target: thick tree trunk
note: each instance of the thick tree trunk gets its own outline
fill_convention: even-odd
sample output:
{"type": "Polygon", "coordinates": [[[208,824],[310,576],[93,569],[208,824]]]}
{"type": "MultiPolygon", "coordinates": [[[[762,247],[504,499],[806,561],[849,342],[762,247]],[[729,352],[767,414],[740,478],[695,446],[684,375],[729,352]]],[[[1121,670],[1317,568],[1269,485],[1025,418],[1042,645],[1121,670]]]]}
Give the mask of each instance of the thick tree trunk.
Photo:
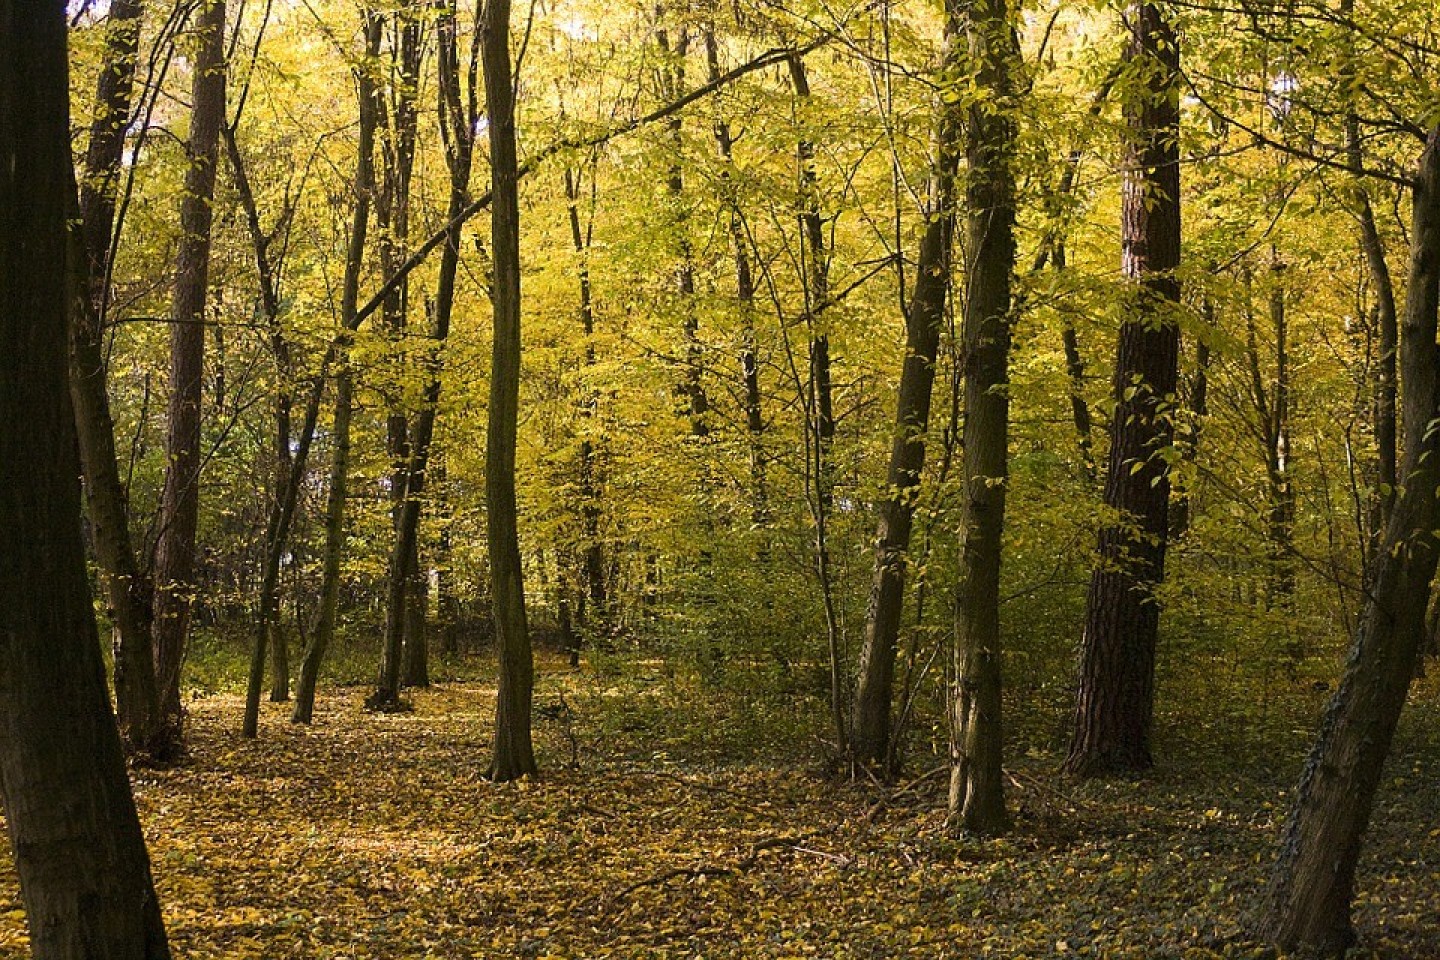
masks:
{"type": "Polygon", "coordinates": [[[1104,501],[1121,519],[1100,531],[1099,561],[1091,577],[1081,651],[1075,726],[1065,769],[1081,776],[1144,770],[1152,764],[1150,744],[1159,607],[1154,591],[1163,578],[1168,529],[1169,479],[1164,455],[1174,432],[1167,412],[1177,386],[1179,329],[1176,322],[1181,229],[1179,183],[1179,54],[1176,36],[1157,5],[1146,2],[1129,7],[1132,38],[1126,57],[1132,68],[1142,68],[1146,83],[1125,106],[1130,132],[1122,205],[1122,272],[1131,289],[1126,318],[1120,332],[1113,388],[1115,405],[1104,501]]]}
{"type": "Polygon", "coordinates": [[[178,740],[183,723],[180,695],[180,676],[189,630],[193,602],[201,459],[201,416],[206,297],[209,286],[211,231],[220,128],[224,120],[226,93],[224,28],[226,21],[226,0],[203,0],[194,16],[198,47],[193,64],[192,109],[188,148],[189,160],[180,207],[180,237],[172,312],[170,390],[167,412],[167,465],[160,507],[159,535],[155,553],[155,660],[163,722],[178,740]]]}
{"type": "Polygon", "coordinates": [[[961,528],[962,548],[956,600],[955,676],[950,813],[960,827],[982,834],[1002,833],[1008,826],[1002,768],[1000,574],[1007,477],[1011,284],[1015,265],[1014,100],[1011,68],[1018,60],[1018,43],[1007,0],[981,0],[964,7],[970,71],[985,100],[970,107],[966,124],[968,254],[969,260],[963,320],[965,412],[961,460],[964,495],[961,528]]]}
{"type": "Polygon", "coordinates": [[[85,251],[66,226],[74,214],[75,186],[70,150],[65,5],[41,0],[0,0],[0,411],[0,589],[0,792],[28,923],[31,955],[38,960],[169,960],[169,952],[106,685],[84,556],[75,415],[67,388],[68,314],[87,290],[69,285],[84,274],[85,251]]]}
{"type": "MultiPolygon", "coordinates": [[[[359,114],[359,124],[353,209],[341,293],[341,333],[337,353],[338,371],[335,384],[334,411],[331,427],[333,449],[327,497],[320,605],[314,631],[304,653],[295,693],[292,723],[311,723],[319,671],[337,627],[341,558],[344,547],[354,381],[346,356],[350,333],[356,325],[360,281],[364,270],[365,252],[375,185],[374,166],[374,136],[378,122],[377,85],[369,69],[355,71],[359,114]]],[[[383,21],[376,11],[367,11],[365,22],[365,49],[367,62],[378,56],[383,21]]],[[[252,663],[252,680],[246,723],[247,735],[255,735],[248,709],[250,700],[255,702],[254,712],[258,715],[258,682],[256,669],[252,663]]],[[[312,404],[319,403],[319,389],[311,397],[312,404]]]]}
{"type": "Polygon", "coordinates": [[[130,533],[128,504],[116,454],[113,419],[108,400],[103,336],[108,295],[107,277],[113,252],[117,186],[131,109],[142,12],[140,0],[122,0],[111,5],[107,26],[106,58],[97,83],[96,100],[80,191],[81,234],[84,245],[84,284],[72,300],[71,349],[71,387],[93,544],[107,603],[107,611],[116,635],[114,650],[116,707],[122,738],[130,755],[151,762],[169,762],[178,745],[167,740],[161,720],[154,661],[150,580],[141,570],[130,533]]]}
{"type": "MultiPolygon", "coordinates": [[[[887,495],[879,504],[874,571],[856,685],[850,713],[849,747],[852,763],[875,768],[891,761],[891,704],[899,625],[903,608],[907,553],[923,467],[936,359],[949,286],[954,227],[953,197],[960,135],[958,107],[943,102],[938,106],[934,164],[926,226],[918,255],[914,286],[906,317],[906,343],[897,404],[896,423],[886,482],[887,495]]],[[[953,3],[947,15],[947,51],[940,78],[954,76],[961,67],[962,51],[953,3]]]]}
{"type": "Polygon", "coordinates": [[[1400,348],[1404,388],[1405,455],[1402,486],[1377,557],[1342,683],[1326,711],[1317,741],[1304,768],[1262,911],[1261,931],[1285,950],[1340,957],[1355,940],[1351,919],[1357,861],[1384,766],[1406,698],[1425,625],[1426,603],[1437,560],[1436,528],[1440,525],[1440,435],[1430,427],[1440,410],[1440,391],[1437,387],[1437,310],[1440,306],[1440,130],[1430,134],[1413,186],[1412,254],[1400,348]]]}
{"type": "Polygon", "coordinates": [[[509,46],[510,0],[488,0],[481,22],[481,46],[492,177],[491,238],[495,269],[491,296],[493,311],[493,344],[486,456],[487,532],[499,666],[494,752],[489,772],[494,780],[508,781],[536,772],[531,730],[534,666],[526,619],[523,573],[518,541],[515,472],[521,350],[519,207],[514,92],[509,46]]]}

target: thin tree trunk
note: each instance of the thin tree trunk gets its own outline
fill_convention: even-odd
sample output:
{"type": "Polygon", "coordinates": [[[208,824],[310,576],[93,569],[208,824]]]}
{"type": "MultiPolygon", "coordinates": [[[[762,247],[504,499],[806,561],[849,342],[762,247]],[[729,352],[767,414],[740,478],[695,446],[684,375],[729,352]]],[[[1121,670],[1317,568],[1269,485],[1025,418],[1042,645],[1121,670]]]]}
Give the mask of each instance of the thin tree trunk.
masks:
{"type": "MultiPolygon", "coordinates": [[[[682,331],[686,353],[685,374],[681,390],[687,401],[692,436],[703,437],[709,435],[709,402],[704,383],[704,351],[699,339],[699,321],[694,302],[695,294],[694,256],[689,234],[689,215],[686,206],[683,167],[683,116],[677,112],[666,121],[674,153],[666,185],[672,209],[677,263],[675,271],[677,302],[683,316],[682,331]]],[[[656,29],[656,40],[666,61],[662,69],[663,95],[673,102],[685,93],[685,61],[689,44],[688,31],[682,27],[673,47],[664,28],[656,29]]]]}
{"type": "Polygon", "coordinates": [[[1011,290],[1016,255],[1013,157],[1016,134],[1011,68],[1019,60],[1018,41],[1007,0],[983,0],[955,8],[951,16],[964,16],[973,80],[985,99],[969,108],[965,126],[967,163],[968,273],[963,319],[965,410],[961,458],[964,493],[961,533],[962,549],[956,599],[955,689],[952,725],[952,774],[949,803],[951,817],[965,829],[990,836],[1008,828],[1002,768],[1000,574],[1007,477],[1011,290]]]}
{"type": "Polygon", "coordinates": [[[67,387],[68,317],[86,288],[69,286],[73,277],[84,278],[86,251],[66,225],[74,213],[76,189],[70,150],[65,5],[38,0],[0,0],[0,411],[0,589],[0,794],[27,918],[31,955],[38,960],[168,960],[170,955],[106,684],[84,556],[75,413],[67,387]]]}
{"type": "MultiPolygon", "coordinates": [[[[763,443],[765,426],[760,385],[754,319],[755,283],[749,253],[749,244],[733,181],[733,137],[728,123],[720,113],[714,123],[714,134],[721,163],[721,179],[728,211],[728,221],[736,278],[736,298],[742,321],[740,363],[749,453],[751,488],[751,521],[759,529],[768,523],[765,452],[763,443]]],[[[704,37],[709,82],[713,84],[721,77],[717,39],[713,23],[706,26],[704,37]]]]}
{"type": "MultiPolygon", "coordinates": [[[[321,593],[315,628],[304,654],[296,690],[291,722],[310,723],[313,716],[314,699],[319,670],[334,634],[337,622],[341,563],[345,537],[345,522],[354,382],[347,355],[350,333],[355,327],[361,277],[364,269],[365,250],[375,183],[373,149],[378,116],[378,88],[369,69],[355,70],[359,111],[359,124],[353,208],[341,294],[341,325],[331,433],[333,448],[327,495],[321,593]]],[[[379,13],[369,9],[365,15],[365,57],[367,62],[378,56],[382,23],[379,13]]],[[[253,664],[251,700],[255,701],[254,711],[258,716],[258,682],[253,664]]],[[[247,735],[254,735],[247,699],[247,735]]],[[[319,391],[311,396],[312,405],[318,403],[319,391]]]]}
{"type": "MultiPolygon", "coordinates": [[[[602,508],[599,479],[599,459],[592,435],[598,431],[595,422],[598,400],[593,388],[587,386],[581,398],[582,438],[579,448],[579,471],[582,525],[584,533],[583,560],[592,636],[606,637],[612,629],[604,567],[604,552],[600,534],[602,508]]],[[[582,229],[579,211],[579,185],[577,173],[568,166],[563,174],[572,244],[579,261],[579,316],[584,342],[584,366],[589,369],[594,367],[596,360],[594,344],[595,322],[593,291],[589,269],[590,225],[582,229]]],[[[572,666],[578,666],[579,648],[578,641],[571,658],[572,666]]],[[[594,173],[592,165],[592,190],[594,173]]]]}
{"type": "Polygon", "coordinates": [[[1152,762],[1150,747],[1159,605],[1154,591],[1163,579],[1168,530],[1169,479],[1162,453],[1171,443],[1173,431],[1167,412],[1177,386],[1179,330],[1176,321],[1181,230],[1179,183],[1179,41],[1155,3],[1132,4],[1127,15],[1132,34],[1126,61],[1144,69],[1145,84],[1124,107],[1130,129],[1122,204],[1122,272],[1131,289],[1128,315],[1120,331],[1113,388],[1115,407],[1105,489],[1105,505],[1123,518],[1101,530],[1098,563],[1091,577],[1082,642],[1074,731],[1065,769],[1083,776],[1148,769],[1152,762]]]}
{"type": "MultiPolygon", "coordinates": [[[[430,352],[426,360],[427,377],[422,408],[409,435],[410,455],[403,474],[403,497],[399,506],[395,544],[390,558],[388,608],[383,662],[378,687],[366,704],[372,709],[390,709],[398,705],[402,667],[413,662],[418,679],[424,680],[424,656],[413,651],[405,658],[404,635],[408,621],[407,600],[414,590],[413,580],[418,574],[418,529],[429,455],[439,403],[443,348],[449,332],[459,261],[459,232],[451,236],[443,249],[435,299],[433,303],[430,352]]],[[[462,90],[454,13],[449,10],[437,21],[439,84],[451,187],[448,218],[453,219],[468,205],[474,138],[478,119],[473,84],[462,90]]],[[[424,643],[423,632],[410,642],[424,643]]]]}
{"type": "MultiPolygon", "coordinates": [[[[1193,465],[1198,453],[1198,448],[1204,423],[1209,414],[1208,405],[1208,374],[1211,357],[1210,348],[1201,335],[1195,339],[1195,368],[1190,385],[1188,416],[1181,429],[1181,458],[1188,465],[1193,465]]],[[[1169,519],[1171,541],[1177,541],[1188,532],[1192,517],[1192,493],[1188,484],[1179,490],[1172,504],[1169,519]]],[[[1213,301],[1206,297],[1201,307],[1206,333],[1215,327],[1215,311],[1213,301]]]]}
{"type": "MultiPolygon", "coordinates": [[[[814,489],[809,501],[814,529],[814,563],[826,625],[831,717],[840,753],[849,752],[846,710],[844,643],[835,599],[828,531],[834,484],[832,457],[835,433],[831,363],[828,338],[818,314],[829,301],[829,264],[820,199],[814,143],[804,135],[797,142],[796,155],[798,178],[797,210],[802,230],[802,279],[805,295],[805,318],[809,341],[805,395],[806,421],[811,461],[806,468],[814,489]]],[[[792,85],[801,109],[810,102],[811,90],[803,57],[794,52],[786,59],[792,85]]]]}
{"type": "Polygon", "coordinates": [[[120,0],[112,4],[106,27],[106,57],[97,84],[95,106],[80,191],[81,234],[84,246],[85,296],[75,298],[71,327],[71,386],[93,543],[107,602],[107,612],[116,634],[114,649],[116,710],[123,742],[131,756],[158,763],[171,761],[177,744],[167,742],[161,719],[154,660],[151,583],[140,567],[129,528],[128,498],[120,475],[107,388],[103,337],[108,296],[107,278],[113,251],[117,188],[131,108],[142,13],[141,0],[120,0]]]}
{"type": "Polygon", "coordinates": [[[526,619],[523,573],[518,542],[515,471],[521,353],[520,233],[514,91],[509,46],[510,0],[488,0],[480,24],[481,44],[492,180],[491,237],[495,271],[491,295],[493,311],[493,344],[486,456],[487,529],[499,666],[494,751],[489,773],[497,781],[510,781],[536,772],[531,730],[534,666],[526,619]]]}
{"type": "Polygon", "coordinates": [[[201,459],[201,417],[206,295],[209,288],[209,265],[219,136],[225,113],[226,90],[224,30],[226,21],[226,0],[202,0],[193,25],[199,41],[193,64],[192,111],[188,145],[189,160],[180,207],[180,238],[172,313],[170,391],[167,413],[167,465],[160,507],[159,535],[155,552],[155,660],[163,723],[178,741],[184,720],[180,698],[180,675],[187,642],[193,602],[201,459]]]}
{"type": "MultiPolygon", "coordinates": [[[[890,743],[892,693],[899,626],[903,609],[907,554],[924,461],[934,373],[949,286],[954,227],[953,197],[960,136],[959,107],[943,101],[937,108],[934,163],[926,225],[918,257],[913,291],[906,315],[906,345],[899,390],[895,429],[886,482],[887,495],[879,505],[874,572],[856,686],[850,714],[849,747],[853,764],[878,767],[894,756],[890,743]]],[[[955,5],[947,8],[945,65],[939,73],[942,80],[959,70],[963,56],[955,5]]]]}
{"type": "Polygon", "coordinates": [[[1357,861],[1382,773],[1411,681],[1425,624],[1426,602],[1438,559],[1435,530],[1440,524],[1440,434],[1430,428],[1440,408],[1435,345],[1440,294],[1440,130],[1431,132],[1413,183],[1412,253],[1400,347],[1404,387],[1405,459],[1404,482],[1379,551],[1343,679],[1324,716],[1318,738],[1302,773],[1262,911],[1261,931],[1284,949],[1339,957],[1355,942],[1351,916],[1357,861]]]}

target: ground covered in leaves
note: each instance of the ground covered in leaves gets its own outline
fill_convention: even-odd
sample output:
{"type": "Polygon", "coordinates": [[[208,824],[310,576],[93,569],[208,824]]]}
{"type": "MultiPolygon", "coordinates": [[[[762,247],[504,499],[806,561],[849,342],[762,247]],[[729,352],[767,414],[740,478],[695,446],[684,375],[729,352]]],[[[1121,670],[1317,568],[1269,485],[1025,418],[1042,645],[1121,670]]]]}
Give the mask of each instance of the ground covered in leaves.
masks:
{"type": "MultiPolygon", "coordinates": [[[[814,704],[738,703],[709,697],[700,686],[665,676],[572,674],[553,661],[542,669],[537,727],[544,773],[536,781],[502,785],[485,781],[494,691],[482,682],[451,683],[414,694],[414,713],[379,715],[362,712],[363,689],[343,688],[321,699],[314,728],[292,727],[281,707],[269,707],[259,741],[239,739],[240,699],[219,693],[191,704],[194,761],[178,770],[136,772],[136,789],[175,954],[185,958],[748,957],[1040,957],[1193,958],[1269,956],[1242,936],[1246,906],[1257,894],[1320,694],[1297,696],[1293,712],[1202,723],[1170,714],[1161,767],[1148,781],[1078,784],[1055,777],[1056,755],[1035,747],[1015,758],[1011,794],[1018,813],[1014,835],[994,842],[947,835],[942,822],[944,771],[916,769],[895,788],[838,781],[816,760],[823,747],[786,723],[814,704]],[[760,732],[769,729],[793,742],[787,757],[760,732]]],[[[1392,762],[1364,862],[1357,916],[1368,957],[1440,958],[1440,699],[1433,679],[1417,690],[1392,762]]],[[[0,957],[25,956],[24,923],[15,878],[8,865],[0,876],[0,957]]]]}

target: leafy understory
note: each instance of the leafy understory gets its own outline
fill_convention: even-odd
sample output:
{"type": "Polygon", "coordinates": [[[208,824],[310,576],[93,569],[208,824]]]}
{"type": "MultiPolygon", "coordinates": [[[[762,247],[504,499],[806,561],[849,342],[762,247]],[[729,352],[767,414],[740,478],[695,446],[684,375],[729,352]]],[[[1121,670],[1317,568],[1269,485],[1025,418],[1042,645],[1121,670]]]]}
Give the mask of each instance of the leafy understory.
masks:
{"type": "MultiPolygon", "coordinates": [[[[1056,757],[1037,750],[1017,759],[1010,781],[1019,814],[1015,834],[998,842],[948,837],[943,822],[944,773],[919,771],[893,789],[838,783],[804,760],[759,760],[734,731],[787,706],[737,703],[682,680],[569,673],[549,662],[538,694],[543,777],[506,786],[485,781],[494,688],[474,681],[414,693],[412,713],[366,714],[359,689],[342,689],[321,699],[314,728],[292,727],[279,707],[267,711],[258,742],[237,737],[241,698],[219,693],[191,702],[194,762],[178,770],[136,772],[136,790],[175,954],[189,958],[742,957],[985,957],[1234,958],[1274,956],[1243,938],[1244,909],[1259,888],[1278,830],[1293,765],[1214,752],[1214,739],[1192,718],[1166,717],[1176,732],[1158,775],[1145,782],[1078,784],[1055,777],[1056,757]]],[[[1431,680],[1418,689],[1390,770],[1362,871],[1358,926],[1371,955],[1395,959],[1440,956],[1440,795],[1440,712],[1431,680]]],[[[0,956],[25,956],[24,922],[15,877],[8,867],[0,882],[0,956]]],[[[1309,715],[1292,717],[1294,746],[1306,740],[1309,715]]]]}

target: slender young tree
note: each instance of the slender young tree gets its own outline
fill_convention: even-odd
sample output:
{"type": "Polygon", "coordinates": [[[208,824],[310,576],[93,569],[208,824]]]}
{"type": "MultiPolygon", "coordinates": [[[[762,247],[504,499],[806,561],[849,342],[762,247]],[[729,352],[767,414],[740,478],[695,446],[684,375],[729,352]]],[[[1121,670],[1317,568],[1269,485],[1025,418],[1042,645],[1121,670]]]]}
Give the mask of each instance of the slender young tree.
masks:
{"type": "Polygon", "coordinates": [[[494,748],[489,775],[498,782],[511,780],[537,772],[531,732],[534,665],[526,618],[523,572],[518,542],[515,470],[521,357],[520,268],[520,233],[514,84],[510,51],[510,0],[486,0],[479,24],[491,166],[491,245],[494,264],[491,297],[493,312],[492,360],[486,454],[487,533],[499,667],[494,748]]]}
{"type": "Polygon", "coordinates": [[[67,383],[70,298],[86,296],[84,241],[66,225],[75,212],[76,187],[71,159],[65,5],[57,0],[0,0],[0,411],[0,589],[0,792],[28,923],[31,955],[38,960],[168,960],[170,955],[106,684],[82,541],[76,422],[67,383]]]}
{"type": "Polygon", "coordinates": [[[1008,373],[1012,301],[1011,288],[1016,259],[1014,157],[1016,133],[1012,71],[1018,58],[1018,42],[1008,0],[973,0],[951,14],[963,16],[969,63],[977,90],[985,94],[968,107],[965,128],[967,168],[967,277],[963,319],[965,413],[961,459],[964,494],[960,530],[962,548],[956,602],[955,677],[950,813],[958,825],[981,834],[1001,833],[1008,827],[1002,766],[1000,578],[1007,471],[1009,423],[1008,373]]]}
{"type": "MultiPolygon", "coordinates": [[[[379,52],[383,23],[379,12],[367,9],[364,24],[364,56],[354,70],[359,116],[354,198],[342,283],[340,311],[341,329],[336,351],[337,370],[331,435],[333,446],[326,505],[321,597],[316,623],[303,657],[291,720],[297,723],[311,723],[318,673],[335,631],[338,613],[341,556],[343,552],[350,449],[350,434],[354,381],[348,362],[348,338],[358,324],[359,288],[364,269],[366,245],[375,186],[374,163],[374,141],[378,118],[378,88],[371,68],[379,52]]],[[[255,736],[255,723],[250,714],[258,718],[259,685],[263,676],[263,658],[258,666],[252,662],[250,696],[247,700],[246,736],[255,736]]],[[[312,405],[319,403],[320,391],[311,394],[312,405]]]]}
{"type": "MultiPolygon", "coordinates": [[[[893,440],[886,480],[886,497],[880,502],[875,552],[875,564],[857,680],[850,713],[849,746],[852,764],[877,768],[894,759],[891,743],[891,701],[900,621],[903,609],[907,556],[923,468],[936,361],[949,286],[954,228],[954,186],[960,149],[961,119],[958,98],[941,97],[937,107],[933,162],[925,227],[916,264],[914,284],[905,318],[906,339],[893,440]]],[[[947,5],[945,52],[938,80],[943,88],[953,83],[963,69],[964,48],[959,35],[958,4],[947,5]]]]}
{"type": "MultiPolygon", "coordinates": [[[[436,293],[431,307],[432,321],[430,353],[427,357],[424,405],[410,431],[407,462],[399,478],[403,484],[396,521],[396,537],[390,560],[385,644],[379,681],[367,704],[371,709],[393,709],[399,702],[404,634],[408,623],[407,605],[414,600],[412,585],[418,549],[418,528],[441,387],[441,353],[449,333],[459,262],[459,231],[454,232],[443,247],[436,293]]],[[[447,166],[450,174],[449,218],[453,219],[471,202],[469,189],[475,138],[479,118],[474,63],[465,71],[471,82],[462,79],[462,66],[457,47],[457,25],[452,6],[437,19],[437,60],[447,166]]],[[[423,644],[423,637],[410,639],[423,644]]]]}
{"type": "Polygon", "coordinates": [[[1305,763],[1261,913],[1261,931],[1284,949],[1331,957],[1341,957],[1356,940],[1351,918],[1357,862],[1384,767],[1412,679],[1425,630],[1426,604],[1440,551],[1435,532],[1440,525],[1440,433],[1434,426],[1440,411],[1440,370],[1437,364],[1437,316],[1440,312],[1440,129],[1431,132],[1412,182],[1411,256],[1405,310],[1399,333],[1405,437],[1401,488],[1377,555],[1341,684],[1324,714],[1318,739],[1305,763]]]}
{"type": "Polygon", "coordinates": [[[1177,322],[1181,228],[1179,182],[1179,43],[1159,4],[1144,1],[1126,8],[1130,37],[1125,69],[1138,80],[1124,107],[1129,129],[1122,199],[1122,274],[1128,288],[1113,381],[1114,412],[1104,502],[1118,517],[1100,532],[1098,562],[1091,576],[1082,640],[1076,713],[1066,770],[1084,776],[1145,770],[1152,765],[1150,744],[1159,607],[1154,591],[1163,579],[1168,530],[1169,479],[1165,455],[1174,434],[1169,410],[1177,387],[1179,332],[1177,322]]]}
{"type": "Polygon", "coordinates": [[[189,631],[193,601],[200,483],[203,368],[212,222],[220,130],[226,116],[225,0],[202,0],[195,13],[191,119],[187,150],[189,160],[180,207],[180,237],[172,308],[170,390],[167,413],[167,465],[160,507],[159,534],[155,551],[155,658],[163,723],[175,732],[182,729],[183,717],[180,696],[180,675],[189,631]]]}
{"type": "Polygon", "coordinates": [[[143,9],[139,0],[113,2],[106,24],[105,61],[100,72],[80,188],[80,214],[87,284],[84,297],[75,297],[71,329],[71,384],[92,541],[114,633],[114,681],[117,715],[127,751],[136,758],[162,763],[172,760],[178,744],[168,737],[161,715],[154,660],[151,580],[139,563],[130,529],[129,505],[116,454],[115,427],[108,396],[104,330],[109,292],[107,280],[113,255],[118,186],[131,110],[143,9]]]}

